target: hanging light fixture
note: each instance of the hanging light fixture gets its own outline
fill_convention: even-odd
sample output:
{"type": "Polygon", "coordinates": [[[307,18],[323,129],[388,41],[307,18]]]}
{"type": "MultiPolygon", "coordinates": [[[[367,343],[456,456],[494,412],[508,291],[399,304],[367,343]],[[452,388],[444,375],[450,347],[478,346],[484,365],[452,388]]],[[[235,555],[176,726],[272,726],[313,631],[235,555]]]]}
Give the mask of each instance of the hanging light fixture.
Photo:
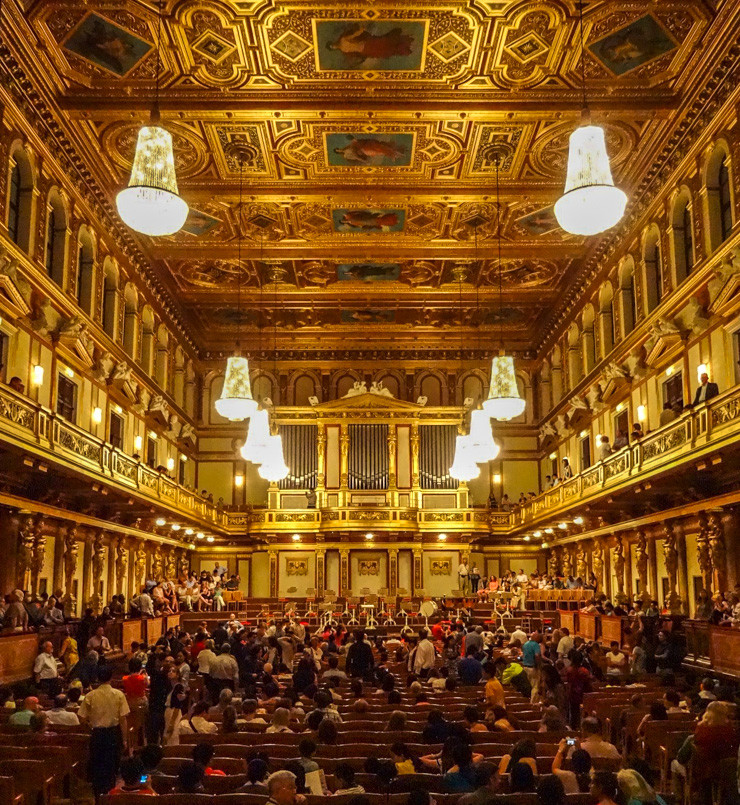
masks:
{"type": "Polygon", "coordinates": [[[478,409],[471,411],[470,428],[468,439],[470,453],[476,463],[485,463],[495,459],[499,454],[500,448],[493,438],[491,427],[491,420],[489,415],[485,410],[478,409]]]}
{"type": "Polygon", "coordinates": [[[281,480],[288,475],[289,469],[283,458],[283,454],[282,441],[280,435],[276,434],[269,437],[267,446],[264,452],[264,460],[259,468],[258,472],[261,477],[273,483],[281,480]]]}
{"type": "MultiPolygon", "coordinates": [[[[240,339],[237,338],[235,354],[227,359],[224,383],[221,396],[215,403],[216,413],[232,421],[242,421],[254,415],[259,406],[252,396],[248,358],[240,355],[240,339]]],[[[239,204],[237,212],[238,237],[237,244],[238,249],[237,266],[238,276],[237,327],[242,328],[241,313],[241,288],[242,268],[241,259],[242,225],[241,219],[243,190],[243,166],[248,156],[236,146],[228,153],[238,159],[240,167],[239,180],[239,204]]]]}
{"type": "Polygon", "coordinates": [[[472,454],[470,441],[468,436],[459,433],[456,438],[455,452],[452,465],[449,469],[449,475],[457,480],[465,482],[472,480],[480,475],[480,468],[474,459],[472,454]]]}
{"type": "Polygon", "coordinates": [[[564,194],[554,205],[554,212],[560,226],[569,233],[587,236],[598,234],[614,226],[623,216],[628,198],[622,190],[614,186],[603,128],[591,124],[586,94],[585,59],[583,16],[583,0],[579,1],[579,19],[581,50],[581,73],[583,100],[582,123],[570,136],[568,161],[564,194]]]}
{"type": "Polygon", "coordinates": [[[269,421],[269,416],[267,410],[263,409],[259,409],[250,417],[246,440],[240,451],[242,458],[246,461],[256,464],[261,464],[264,460],[265,454],[270,436],[269,421]]]}
{"type": "Polygon", "coordinates": [[[159,3],[156,59],[155,100],[151,111],[149,124],[139,130],[133,164],[128,186],[119,192],[116,197],[117,210],[124,223],[137,232],[151,236],[171,235],[181,229],[189,213],[188,204],[179,196],[173,152],[172,135],[160,125],[159,94],[162,18],[163,3],[159,3]]]}
{"type": "Polygon", "coordinates": [[[499,331],[500,353],[492,358],[491,367],[491,376],[488,397],[482,404],[483,410],[493,419],[506,421],[522,414],[525,408],[525,401],[519,394],[516,378],[513,356],[508,356],[504,353],[503,344],[503,270],[501,252],[501,219],[502,215],[500,198],[499,177],[500,157],[496,156],[497,239],[498,245],[499,293],[499,331]]]}

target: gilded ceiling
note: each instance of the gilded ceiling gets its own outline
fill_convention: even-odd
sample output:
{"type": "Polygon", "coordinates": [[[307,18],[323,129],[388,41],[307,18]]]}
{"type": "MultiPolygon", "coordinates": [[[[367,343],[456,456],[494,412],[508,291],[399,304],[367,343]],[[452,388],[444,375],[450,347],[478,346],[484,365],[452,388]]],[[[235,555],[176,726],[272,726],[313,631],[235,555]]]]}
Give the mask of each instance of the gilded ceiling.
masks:
{"type": "MultiPolygon", "coordinates": [[[[184,229],[172,238],[139,241],[154,267],[177,298],[199,344],[207,350],[228,348],[239,328],[251,344],[267,340],[266,327],[294,348],[367,339],[368,333],[389,344],[444,344],[461,333],[485,345],[502,330],[511,346],[524,351],[536,344],[538,331],[594,244],[565,234],[554,219],[552,205],[562,191],[569,134],[577,123],[581,104],[577,7],[575,0],[398,0],[389,3],[334,0],[167,0],[163,14],[160,101],[164,123],[173,134],[180,191],[192,208],[184,229]],[[249,146],[253,159],[240,171],[245,194],[239,207],[240,166],[233,157],[232,142],[249,146]],[[499,162],[501,215],[496,204],[496,158],[499,162]],[[241,264],[237,264],[238,231],[242,230],[241,264]],[[496,240],[501,227],[501,261],[496,240]]],[[[628,192],[637,185],[680,116],[681,98],[701,77],[701,49],[714,13],[711,0],[592,0],[584,5],[585,71],[594,119],[605,127],[615,180],[628,192]]],[[[27,17],[36,32],[58,104],[100,182],[113,193],[127,181],[137,132],[153,99],[158,24],[156,3],[48,0],[31,4],[27,17]]]]}

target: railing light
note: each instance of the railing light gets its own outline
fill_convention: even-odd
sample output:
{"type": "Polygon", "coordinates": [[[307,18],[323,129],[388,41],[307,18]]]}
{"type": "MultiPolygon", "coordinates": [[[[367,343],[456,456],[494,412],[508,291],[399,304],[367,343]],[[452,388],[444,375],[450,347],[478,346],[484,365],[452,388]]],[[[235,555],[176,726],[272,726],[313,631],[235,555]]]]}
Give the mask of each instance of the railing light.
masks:
{"type": "Polygon", "coordinates": [[[295,532],[292,536],[292,540],[295,542],[297,542],[301,540],[300,534],[296,533],[295,532]]]}
{"type": "Polygon", "coordinates": [[[544,531],[547,534],[552,534],[554,533],[554,529],[549,527],[547,528],[545,528],[544,531]]]}
{"type": "Polygon", "coordinates": [[[531,538],[529,535],[525,535],[523,538],[524,541],[529,542],[531,538]]]}
{"type": "Polygon", "coordinates": [[[162,527],[166,525],[166,519],[161,517],[155,520],[155,524],[159,527],[162,527]]]}
{"type": "Polygon", "coordinates": [[[441,541],[446,541],[447,537],[448,536],[444,533],[440,533],[438,536],[438,540],[441,541]]]}
{"type": "Polygon", "coordinates": [[[582,516],[578,516],[574,518],[573,522],[577,525],[582,525],[584,521],[584,519],[582,516]]]}
{"type": "Polygon", "coordinates": [[[157,440],[158,437],[157,433],[152,430],[150,430],[148,434],[149,438],[153,440],[157,440]]]}
{"type": "Polygon", "coordinates": [[[214,538],[213,535],[209,535],[205,538],[208,543],[212,543],[214,542],[214,538]]]}

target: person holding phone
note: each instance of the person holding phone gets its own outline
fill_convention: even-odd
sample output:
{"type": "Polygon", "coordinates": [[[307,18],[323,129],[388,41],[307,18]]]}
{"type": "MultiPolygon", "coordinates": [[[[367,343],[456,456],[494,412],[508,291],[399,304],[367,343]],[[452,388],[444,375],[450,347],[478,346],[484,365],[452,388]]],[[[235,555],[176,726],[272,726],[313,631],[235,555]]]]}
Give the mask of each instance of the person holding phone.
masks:
{"type": "Polygon", "coordinates": [[[121,782],[107,793],[111,796],[126,794],[133,794],[149,796],[157,796],[156,792],[152,789],[149,783],[149,778],[145,771],[144,765],[139,757],[133,757],[122,760],[120,767],[120,772],[121,782]]]}

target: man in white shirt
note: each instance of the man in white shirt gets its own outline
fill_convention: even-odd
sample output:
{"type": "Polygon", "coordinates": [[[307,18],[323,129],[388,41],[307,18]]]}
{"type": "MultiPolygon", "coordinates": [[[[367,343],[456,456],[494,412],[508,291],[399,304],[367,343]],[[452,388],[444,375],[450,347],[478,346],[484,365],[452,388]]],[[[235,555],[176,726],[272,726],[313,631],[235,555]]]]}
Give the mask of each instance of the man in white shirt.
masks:
{"type": "Polygon", "coordinates": [[[562,635],[563,635],[558,643],[557,650],[558,657],[565,658],[574,647],[574,639],[570,635],[569,629],[566,627],[562,627],[561,630],[562,635]]]}
{"type": "Polygon", "coordinates": [[[330,655],[328,661],[329,668],[322,674],[322,679],[336,678],[345,681],[348,679],[347,673],[338,668],[339,658],[335,655],[330,655]]]}
{"type": "MultiPolygon", "coordinates": [[[[589,717],[584,719],[581,726],[582,736],[580,741],[579,748],[586,750],[592,758],[605,758],[617,760],[621,758],[621,754],[614,745],[602,739],[600,732],[600,724],[597,718],[589,717]]],[[[569,751],[569,757],[570,757],[576,747],[572,747],[569,751]]]]}
{"type": "Polygon", "coordinates": [[[427,672],[434,667],[436,659],[436,652],[433,644],[429,639],[428,633],[425,629],[419,632],[419,643],[414,651],[413,666],[412,670],[416,674],[426,676],[427,672]]]}
{"type": "Polygon", "coordinates": [[[67,709],[68,700],[66,694],[58,694],[54,700],[54,707],[47,712],[48,723],[55,725],[76,726],[80,724],[77,714],[67,709]]]}
{"type": "Polygon", "coordinates": [[[463,557],[458,567],[458,571],[457,571],[459,583],[459,588],[464,594],[468,589],[468,578],[469,570],[467,557],[463,557]]]}
{"type": "Polygon", "coordinates": [[[523,569],[520,569],[518,574],[517,574],[515,579],[517,583],[524,585],[528,584],[529,579],[527,575],[523,569]]]}
{"type": "Polygon", "coordinates": [[[522,646],[528,639],[527,633],[522,630],[521,627],[517,627],[510,635],[510,641],[519,640],[522,646]]]}
{"type": "Polygon", "coordinates": [[[131,602],[138,612],[141,617],[154,617],[153,599],[151,597],[146,591],[142,591],[139,595],[133,598],[131,602]]]}
{"type": "Polygon", "coordinates": [[[124,692],[111,686],[112,668],[108,665],[103,665],[98,672],[100,683],[99,687],[87,694],[79,709],[79,715],[82,720],[88,722],[91,728],[89,747],[89,761],[90,777],[94,793],[97,797],[110,791],[115,785],[122,750],[127,747],[127,717],[130,711],[124,692]]]}
{"type": "Polygon", "coordinates": [[[39,687],[49,696],[54,696],[58,692],[59,686],[57,662],[53,655],[53,644],[49,641],[45,641],[42,647],[42,650],[35,659],[33,670],[34,678],[39,687]]]}
{"type": "Polygon", "coordinates": [[[606,673],[608,678],[617,679],[621,679],[626,672],[628,667],[628,657],[622,652],[618,641],[611,641],[610,646],[610,651],[606,653],[606,660],[607,666],[606,673]]]}
{"type": "Polygon", "coordinates": [[[231,653],[231,646],[227,643],[223,643],[220,648],[218,655],[210,659],[209,666],[209,675],[221,690],[225,687],[237,688],[239,683],[239,670],[237,662],[231,653]]]}

